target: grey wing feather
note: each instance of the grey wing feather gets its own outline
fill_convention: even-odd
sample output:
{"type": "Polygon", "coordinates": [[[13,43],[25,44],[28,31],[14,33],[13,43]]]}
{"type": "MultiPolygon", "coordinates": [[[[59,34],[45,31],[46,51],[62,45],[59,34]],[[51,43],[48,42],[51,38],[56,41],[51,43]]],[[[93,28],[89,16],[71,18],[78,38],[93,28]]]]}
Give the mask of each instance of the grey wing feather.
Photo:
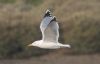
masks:
{"type": "Polygon", "coordinates": [[[45,17],[42,21],[40,25],[40,30],[43,31],[45,30],[50,22],[53,18],[54,17],[45,17]]]}
{"type": "Polygon", "coordinates": [[[53,22],[49,22],[48,25],[47,25],[44,27],[42,26],[41,28],[45,28],[45,30],[42,30],[42,36],[44,37],[42,37],[44,41],[57,42],[58,42],[59,34],[59,27],[57,22],[55,21],[51,21],[53,22]]]}

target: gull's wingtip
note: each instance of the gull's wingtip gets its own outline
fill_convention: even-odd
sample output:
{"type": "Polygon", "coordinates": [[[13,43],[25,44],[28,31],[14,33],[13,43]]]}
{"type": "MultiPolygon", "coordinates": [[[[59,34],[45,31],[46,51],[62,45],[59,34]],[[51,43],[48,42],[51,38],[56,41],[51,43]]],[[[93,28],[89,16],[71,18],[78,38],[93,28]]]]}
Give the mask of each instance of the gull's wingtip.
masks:
{"type": "Polygon", "coordinates": [[[51,16],[51,12],[48,8],[45,13],[44,17],[51,16]]]}
{"type": "Polygon", "coordinates": [[[49,13],[51,12],[48,8],[46,11],[46,13],[50,12],[49,13]]]}

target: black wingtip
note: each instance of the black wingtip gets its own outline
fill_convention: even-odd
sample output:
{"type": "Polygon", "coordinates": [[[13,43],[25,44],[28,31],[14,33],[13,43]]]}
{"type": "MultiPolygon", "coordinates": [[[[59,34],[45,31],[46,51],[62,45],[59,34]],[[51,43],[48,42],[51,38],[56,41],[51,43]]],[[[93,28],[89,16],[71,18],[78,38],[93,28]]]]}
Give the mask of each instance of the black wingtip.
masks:
{"type": "Polygon", "coordinates": [[[48,9],[47,8],[46,13],[50,13],[52,12],[48,9]]]}
{"type": "Polygon", "coordinates": [[[44,17],[51,16],[51,12],[48,8],[45,13],[44,17]]]}

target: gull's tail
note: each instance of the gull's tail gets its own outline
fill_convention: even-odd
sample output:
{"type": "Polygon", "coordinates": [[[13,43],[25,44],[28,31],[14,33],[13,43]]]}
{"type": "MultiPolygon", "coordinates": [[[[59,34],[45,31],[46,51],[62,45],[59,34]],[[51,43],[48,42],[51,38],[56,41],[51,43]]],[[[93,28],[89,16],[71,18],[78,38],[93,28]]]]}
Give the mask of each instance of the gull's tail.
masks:
{"type": "Polygon", "coordinates": [[[72,47],[68,44],[66,44],[61,46],[65,47],[70,48],[72,47]]]}
{"type": "Polygon", "coordinates": [[[67,44],[61,44],[61,47],[64,47],[71,48],[71,45],[67,44]]]}

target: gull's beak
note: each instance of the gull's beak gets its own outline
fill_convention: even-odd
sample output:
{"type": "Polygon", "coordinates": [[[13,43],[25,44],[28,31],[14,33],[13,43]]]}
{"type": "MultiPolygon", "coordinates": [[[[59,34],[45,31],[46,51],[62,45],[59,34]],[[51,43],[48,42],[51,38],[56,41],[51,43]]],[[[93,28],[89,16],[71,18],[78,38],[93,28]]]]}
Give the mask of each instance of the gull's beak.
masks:
{"type": "Polygon", "coordinates": [[[34,46],[31,44],[27,45],[30,46],[34,46]]]}

